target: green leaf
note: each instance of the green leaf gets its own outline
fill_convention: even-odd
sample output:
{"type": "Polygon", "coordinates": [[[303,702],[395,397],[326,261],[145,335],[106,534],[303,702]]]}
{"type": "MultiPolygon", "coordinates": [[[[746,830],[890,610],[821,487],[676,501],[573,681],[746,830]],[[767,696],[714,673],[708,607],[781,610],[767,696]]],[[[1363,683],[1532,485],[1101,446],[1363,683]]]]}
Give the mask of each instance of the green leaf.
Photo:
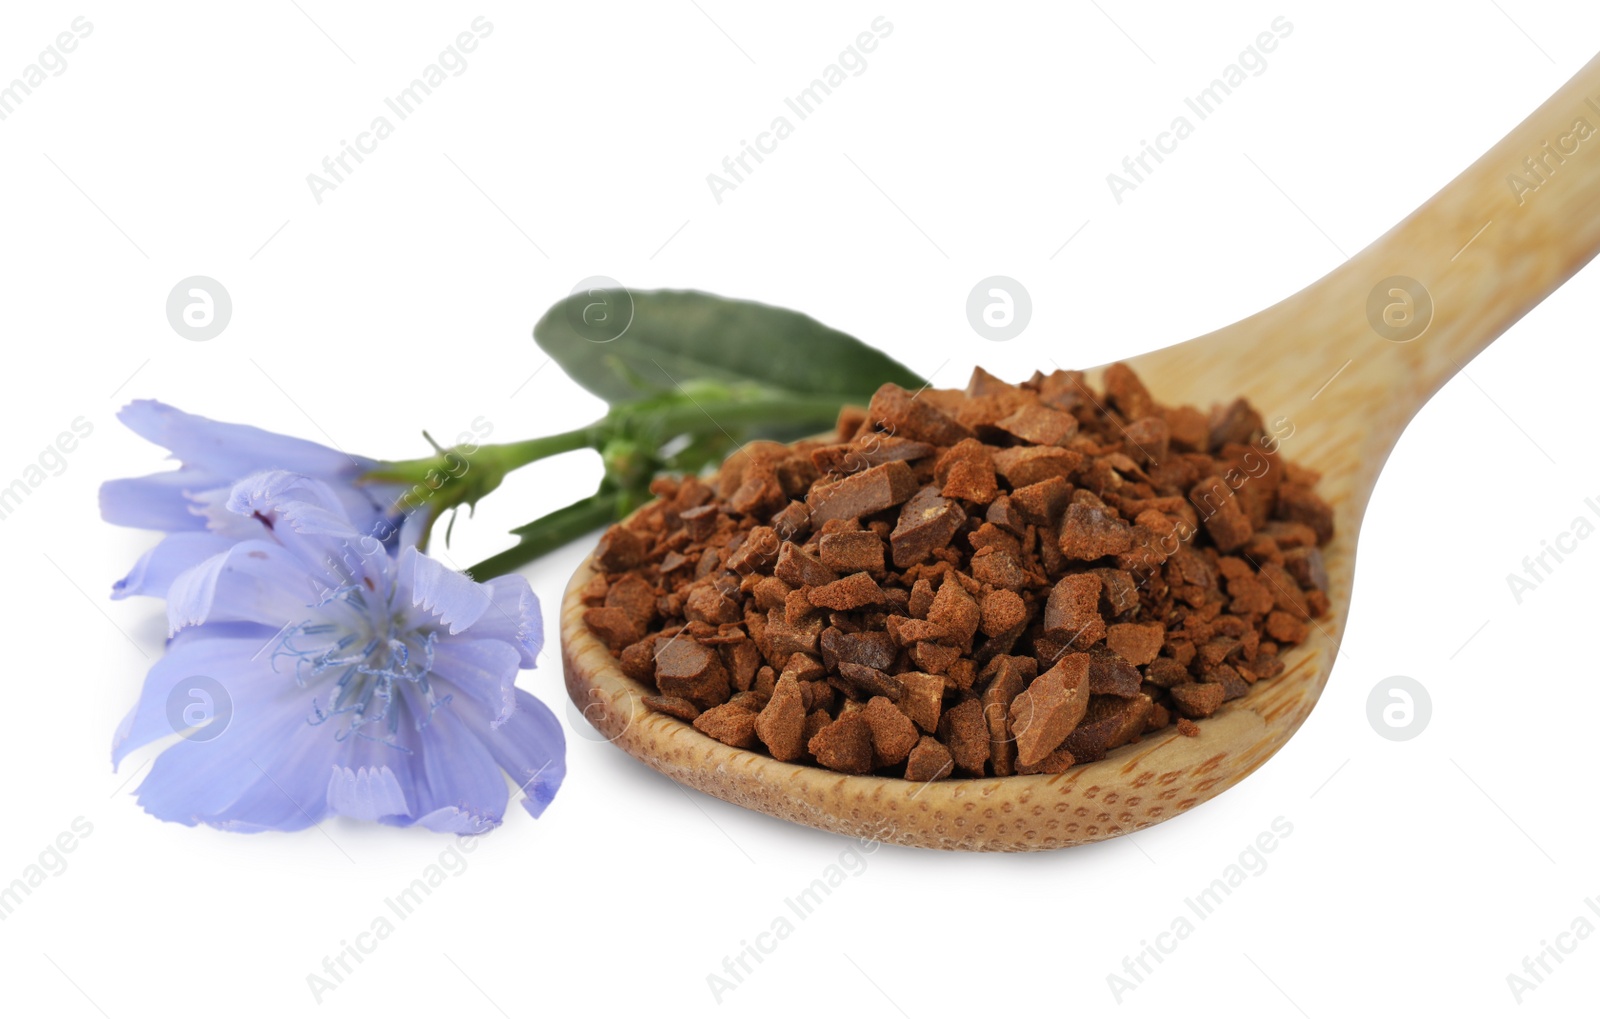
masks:
{"type": "Polygon", "coordinates": [[[879,386],[889,381],[914,390],[925,382],[904,365],[856,339],[800,313],[749,301],[732,300],[694,291],[634,291],[608,289],[579,292],[555,304],[534,327],[534,339],[582,387],[613,404],[669,393],[688,380],[746,381],[802,395],[823,395],[864,404],[879,386]]]}

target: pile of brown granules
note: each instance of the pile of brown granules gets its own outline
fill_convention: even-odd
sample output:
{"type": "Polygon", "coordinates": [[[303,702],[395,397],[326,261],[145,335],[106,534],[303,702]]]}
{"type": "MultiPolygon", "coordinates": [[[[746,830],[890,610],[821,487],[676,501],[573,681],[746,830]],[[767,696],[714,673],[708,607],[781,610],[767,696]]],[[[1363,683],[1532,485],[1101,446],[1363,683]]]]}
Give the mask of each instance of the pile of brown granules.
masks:
{"type": "Polygon", "coordinates": [[[1158,405],[1131,370],[1119,363],[1106,370],[1104,395],[1090,390],[1079,372],[1058,371],[1012,386],[978,369],[964,391],[879,389],[867,410],[845,408],[835,442],[753,443],[729,459],[715,479],[658,480],[655,502],[605,533],[594,558],[597,574],[583,592],[586,625],[618,655],[624,673],[655,690],[644,702],[731,746],[765,751],[776,759],[924,781],[942,777],[1058,773],[1170,725],[1197,736],[1194,723],[1282,671],[1279,648],[1305,640],[1310,620],[1328,610],[1327,580],[1319,547],[1332,537],[1332,509],[1311,490],[1318,476],[1277,455],[1294,426],[1280,417],[1270,429],[1243,399],[1211,411],[1158,405]]]}

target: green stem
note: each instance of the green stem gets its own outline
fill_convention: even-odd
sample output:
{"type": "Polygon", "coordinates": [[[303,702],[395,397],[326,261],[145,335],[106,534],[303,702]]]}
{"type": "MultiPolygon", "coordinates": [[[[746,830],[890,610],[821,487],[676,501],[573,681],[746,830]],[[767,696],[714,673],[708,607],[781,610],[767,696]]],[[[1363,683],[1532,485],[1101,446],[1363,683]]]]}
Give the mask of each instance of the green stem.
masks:
{"type": "Polygon", "coordinates": [[[593,495],[538,519],[515,530],[521,539],[518,544],[470,567],[468,574],[480,581],[508,573],[542,555],[609,523],[615,518],[617,507],[617,494],[613,492],[598,492],[593,495]]]}
{"type": "MultiPolygon", "coordinates": [[[[659,399],[615,406],[603,419],[571,431],[523,441],[482,447],[473,458],[488,467],[493,483],[474,496],[486,494],[506,473],[547,457],[581,449],[596,449],[611,457],[610,443],[636,437],[658,444],[681,435],[735,438],[753,433],[785,439],[802,436],[826,427],[836,421],[843,398],[839,396],[789,394],[770,390],[738,393],[698,393],[686,389],[659,399]]],[[[608,460],[608,478],[598,493],[516,529],[520,543],[471,567],[470,573],[480,580],[504,574],[615,520],[646,495],[643,479],[611,476],[614,465],[608,460]]]]}
{"type": "Polygon", "coordinates": [[[486,452],[498,460],[506,471],[520,467],[551,456],[582,449],[599,449],[604,440],[604,421],[597,421],[589,425],[566,432],[512,443],[484,446],[479,451],[478,456],[486,452]]]}
{"type": "Polygon", "coordinates": [[[466,460],[477,473],[492,473],[498,479],[512,470],[558,454],[583,449],[600,449],[607,434],[604,419],[578,429],[543,437],[511,443],[480,446],[470,454],[458,453],[454,447],[426,457],[387,463],[370,472],[365,478],[376,481],[421,482],[432,472],[458,477],[459,461],[466,460]]]}

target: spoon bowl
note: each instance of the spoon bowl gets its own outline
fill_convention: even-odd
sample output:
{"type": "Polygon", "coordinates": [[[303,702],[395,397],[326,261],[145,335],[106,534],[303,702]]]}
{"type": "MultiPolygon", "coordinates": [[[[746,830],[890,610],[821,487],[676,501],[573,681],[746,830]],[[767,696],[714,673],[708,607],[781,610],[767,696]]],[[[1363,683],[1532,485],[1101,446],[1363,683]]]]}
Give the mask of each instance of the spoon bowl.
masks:
{"type": "Polygon", "coordinates": [[[560,624],[566,682],[572,700],[607,739],[680,784],[777,817],[858,838],[947,850],[1030,851],[1072,846],[1133,832],[1184,812],[1240,782],[1283,746],[1309,715],[1330,676],[1349,609],[1359,528],[1379,472],[1406,425],[1432,394],[1501,333],[1591,259],[1600,247],[1600,137],[1574,143],[1575,120],[1600,126],[1600,62],[1598,57],[1480,159],[1399,225],[1316,283],[1266,310],[1214,333],[1127,360],[1159,402],[1204,407],[1242,395],[1271,423],[1287,459],[1322,473],[1316,490],[1334,509],[1335,537],[1323,548],[1330,606],[1305,643],[1284,652],[1285,671],[1199,722],[1198,738],[1165,729],[1062,774],[913,782],[898,778],[846,775],[726,746],[678,719],[646,709],[640,699],[653,691],[623,674],[615,658],[584,624],[581,591],[594,575],[592,556],[579,567],[563,599],[560,624]]]}

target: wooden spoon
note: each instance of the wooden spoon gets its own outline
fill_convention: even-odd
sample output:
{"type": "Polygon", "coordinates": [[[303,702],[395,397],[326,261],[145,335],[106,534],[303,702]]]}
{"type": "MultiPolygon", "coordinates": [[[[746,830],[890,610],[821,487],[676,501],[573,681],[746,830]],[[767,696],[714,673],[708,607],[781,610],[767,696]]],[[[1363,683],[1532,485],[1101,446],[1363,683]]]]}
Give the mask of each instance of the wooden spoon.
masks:
{"type": "Polygon", "coordinates": [[[1237,324],[1129,361],[1160,402],[1206,405],[1244,395],[1271,422],[1282,416],[1294,427],[1281,446],[1286,457],[1323,473],[1317,491],[1335,507],[1336,536],[1324,549],[1332,607],[1305,644],[1285,654],[1286,670],[1201,723],[1195,739],[1165,730],[1061,775],[945,780],[922,784],[896,778],[848,776],[725,746],[677,719],[647,710],[638,699],[650,691],[622,674],[610,652],[583,625],[580,591],[593,575],[589,559],[576,571],[562,605],[561,629],[568,693],[605,737],[676,782],[774,816],[847,835],[939,849],[1020,851],[1064,847],[1133,832],[1186,811],[1237,783],[1284,745],[1312,710],[1334,665],[1351,589],[1358,531],[1378,473],[1407,423],[1432,394],[1483,348],[1592,258],[1600,246],[1600,58],[1594,60],[1490,151],[1399,225],[1312,286],[1237,324]]]}

